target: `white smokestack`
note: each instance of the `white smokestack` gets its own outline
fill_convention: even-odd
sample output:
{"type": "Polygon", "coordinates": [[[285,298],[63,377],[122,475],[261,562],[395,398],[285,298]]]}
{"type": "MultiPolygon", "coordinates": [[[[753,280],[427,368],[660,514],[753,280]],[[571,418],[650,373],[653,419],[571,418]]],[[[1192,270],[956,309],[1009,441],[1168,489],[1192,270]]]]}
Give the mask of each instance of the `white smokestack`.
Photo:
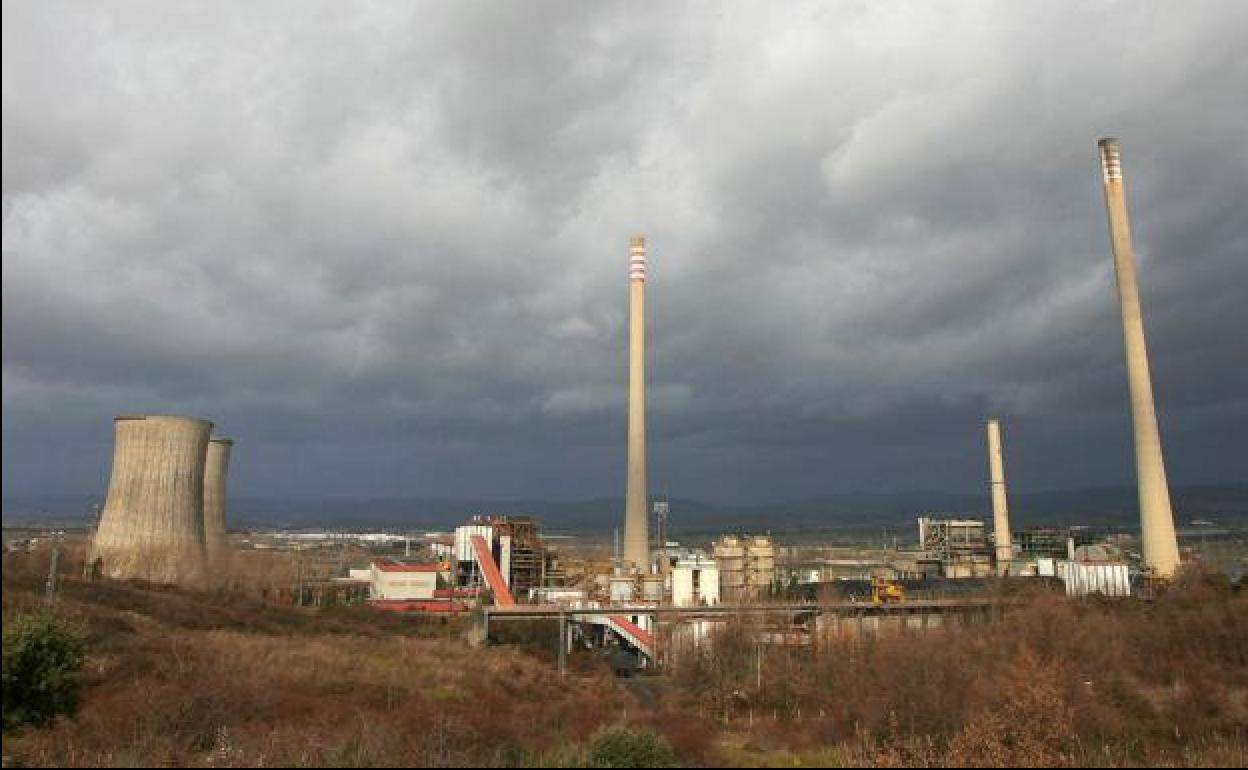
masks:
{"type": "Polygon", "coordinates": [[[1130,402],[1134,433],[1140,515],[1143,565],[1154,570],[1159,577],[1171,577],[1179,566],[1179,555],[1153,397],[1137,278],[1136,263],[1131,237],[1122,171],[1120,147],[1117,139],[1107,138],[1099,141],[1109,228],[1116,273],[1123,328],[1130,402]]]}
{"type": "Polygon", "coordinates": [[[645,356],[645,312],[646,244],[644,237],[635,236],[631,239],[629,268],[630,302],[628,444],[628,456],[624,546],[624,563],[643,572],[649,571],[648,501],[646,447],[645,356]]]}
{"type": "Polygon", "coordinates": [[[1005,574],[1014,555],[1011,537],[1003,463],[1003,455],[999,419],[992,418],[987,421],[987,437],[990,472],[990,481],[994,521],[994,540],[998,575],[1005,574]]]}

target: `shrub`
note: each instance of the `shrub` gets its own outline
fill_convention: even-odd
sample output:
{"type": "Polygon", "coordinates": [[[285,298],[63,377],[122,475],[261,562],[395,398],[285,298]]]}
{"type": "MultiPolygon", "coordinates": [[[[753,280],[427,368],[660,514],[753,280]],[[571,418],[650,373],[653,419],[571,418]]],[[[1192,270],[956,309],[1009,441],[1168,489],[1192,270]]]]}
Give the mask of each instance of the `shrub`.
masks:
{"type": "Polygon", "coordinates": [[[3,728],[6,732],[24,724],[43,725],[59,714],[73,714],[77,704],[79,685],[77,676],[84,662],[83,631],[50,613],[39,613],[19,616],[3,627],[3,728]]]}
{"type": "Polygon", "coordinates": [[[589,763],[591,767],[608,768],[663,768],[676,766],[676,756],[671,746],[662,736],[647,728],[619,724],[601,728],[589,739],[589,763]]]}

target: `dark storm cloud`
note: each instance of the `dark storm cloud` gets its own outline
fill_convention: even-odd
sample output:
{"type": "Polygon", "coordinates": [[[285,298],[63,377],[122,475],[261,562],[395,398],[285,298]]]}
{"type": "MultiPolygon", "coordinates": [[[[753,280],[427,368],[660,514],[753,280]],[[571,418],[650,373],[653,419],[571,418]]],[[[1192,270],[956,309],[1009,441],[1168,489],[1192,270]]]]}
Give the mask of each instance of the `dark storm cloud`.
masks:
{"type": "Polygon", "coordinates": [[[1020,488],[1128,482],[1132,477],[1122,352],[1094,146],[1099,135],[1122,137],[1167,460],[1176,482],[1241,479],[1248,405],[1242,329],[1248,328],[1248,149],[1243,4],[1091,3],[1055,10],[1045,4],[688,4],[677,7],[574,3],[215,6],[11,4],[4,5],[4,482],[6,491],[98,490],[107,472],[112,414],[138,411],[202,414],[239,439],[237,488],[251,494],[599,495],[622,490],[627,235],[650,236],[651,445],[655,491],[722,499],[774,499],[856,488],[975,487],[983,475],[982,416],[1004,416],[1011,475],[1020,488]]]}

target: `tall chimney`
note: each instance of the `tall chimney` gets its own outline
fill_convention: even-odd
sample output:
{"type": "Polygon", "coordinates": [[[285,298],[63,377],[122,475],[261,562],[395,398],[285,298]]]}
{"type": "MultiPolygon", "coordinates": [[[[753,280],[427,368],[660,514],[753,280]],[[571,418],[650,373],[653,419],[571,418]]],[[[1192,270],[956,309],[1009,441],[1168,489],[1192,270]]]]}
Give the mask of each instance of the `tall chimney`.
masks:
{"type": "Polygon", "coordinates": [[[1179,564],[1179,555],[1153,397],[1136,271],[1136,261],[1132,245],[1118,139],[1106,138],[1098,142],[1104,178],[1106,206],[1121,309],[1130,401],[1134,433],[1139,507],[1140,511],[1143,567],[1152,568],[1159,577],[1172,577],[1179,564]]]}
{"type": "Polygon", "coordinates": [[[633,236],[630,245],[629,279],[630,291],[628,454],[627,487],[625,509],[624,564],[644,573],[649,572],[648,500],[647,487],[645,378],[645,303],[646,247],[644,236],[633,236]]]}
{"type": "Polygon", "coordinates": [[[1013,553],[1003,465],[1003,456],[999,420],[994,417],[987,421],[987,437],[990,472],[990,482],[994,521],[994,540],[998,575],[1005,574],[1013,557],[1013,553]]]}
{"type": "Polygon", "coordinates": [[[207,451],[204,475],[204,528],[206,552],[209,557],[219,556],[226,551],[226,504],[227,474],[233,443],[233,439],[215,437],[210,440],[207,451]]]}

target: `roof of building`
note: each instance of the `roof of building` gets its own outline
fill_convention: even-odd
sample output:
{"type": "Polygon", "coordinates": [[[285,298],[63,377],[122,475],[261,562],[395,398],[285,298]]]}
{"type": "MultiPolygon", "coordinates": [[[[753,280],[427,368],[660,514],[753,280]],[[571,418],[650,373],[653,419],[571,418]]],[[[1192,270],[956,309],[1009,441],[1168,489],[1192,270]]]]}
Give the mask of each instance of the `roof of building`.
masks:
{"type": "Polygon", "coordinates": [[[439,563],[421,564],[404,564],[386,559],[382,559],[373,561],[373,566],[380,571],[387,572],[402,572],[433,573],[445,571],[445,566],[439,563]]]}

